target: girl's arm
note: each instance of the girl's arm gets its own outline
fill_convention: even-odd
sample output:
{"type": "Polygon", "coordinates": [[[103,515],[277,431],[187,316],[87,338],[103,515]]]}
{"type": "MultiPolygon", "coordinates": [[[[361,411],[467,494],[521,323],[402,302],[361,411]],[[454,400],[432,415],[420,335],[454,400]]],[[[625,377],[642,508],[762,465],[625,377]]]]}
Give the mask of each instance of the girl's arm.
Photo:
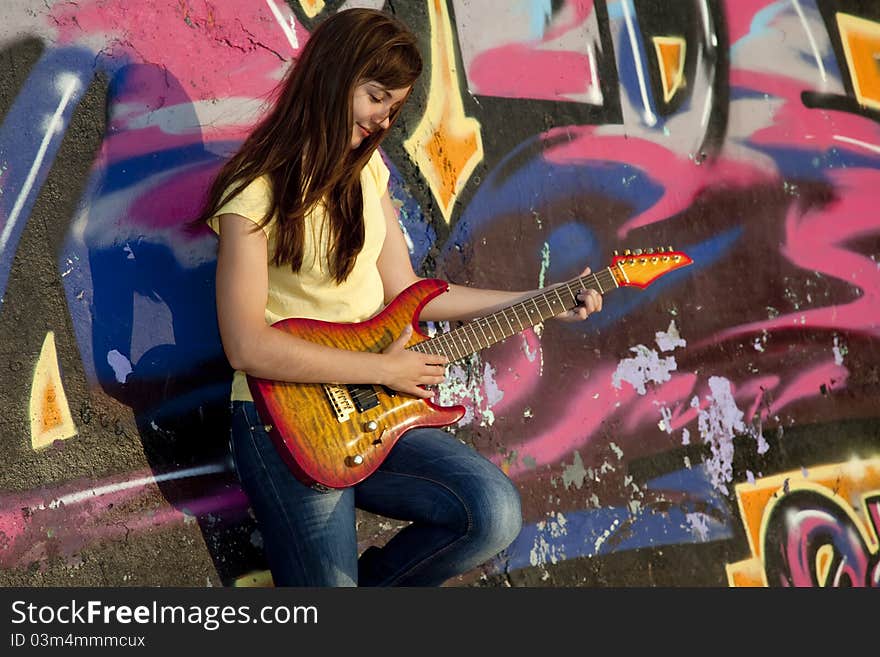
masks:
{"type": "MultiPolygon", "coordinates": [[[[467,320],[487,315],[534,293],[534,291],[505,291],[476,288],[450,284],[448,293],[435,297],[421,310],[420,319],[426,321],[446,321],[467,320]]],[[[378,260],[378,268],[383,282],[386,305],[410,285],[420,280],[412,268],[408,249],[389,195],[386,190],[381,200],[386,222],[386,238],[378,260]]],[[[603,297],[595,290],[587,290],[577,296],[582,305],[576,309],[562,314],[556,317],[565,321],[576,321],[586,319],[589,314],[601,310],[603,297]]],[[[589,267],[581,275],[589,273],[589,267]]]]}
{"type": "Polygon", "coordinates": [[[266,323],[265,310],[268,294],[267,239],[263,230],[254,230],[254,223],[238,214],[225,214],[220,216],[220,235],[216,279],[216,301],[220,333],[224,351],[231,366],[256,377],[282,381],[326,383],[372,383],[385,385],[399,391],[425,398],[434,394],[418,386],[438,384],[444,379],[442,367],[447,362],[443,356],[424,354],[403,349],[410,336],[403,335],[382,353],[355,352],[316,344],[274,328],[266,323]]]}

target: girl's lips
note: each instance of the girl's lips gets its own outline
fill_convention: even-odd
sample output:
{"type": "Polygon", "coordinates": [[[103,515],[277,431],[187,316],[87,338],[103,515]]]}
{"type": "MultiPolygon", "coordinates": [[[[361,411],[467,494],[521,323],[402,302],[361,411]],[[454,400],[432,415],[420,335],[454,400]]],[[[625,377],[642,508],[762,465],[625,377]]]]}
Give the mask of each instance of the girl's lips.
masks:
{"type": "Polygon", "coordinates": [[[371,133],[362,126],[359,123],[358,126],[360,129],[363,137],[368,137],[371,133]]]}

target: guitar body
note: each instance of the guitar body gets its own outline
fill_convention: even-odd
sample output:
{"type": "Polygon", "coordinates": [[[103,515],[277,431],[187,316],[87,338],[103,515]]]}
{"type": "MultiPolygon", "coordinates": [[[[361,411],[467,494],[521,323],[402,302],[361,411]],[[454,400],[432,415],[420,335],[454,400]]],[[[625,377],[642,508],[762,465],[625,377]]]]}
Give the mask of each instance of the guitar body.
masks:
{"type": "MultiPolygon", "coordinates": [[[[280,454],[297,478],[305,484],[317,487],[344,488],[362,481],[376,470],[402,435],[410,429],[418,427],[437,427],[449,425],[463,417],[465,410],[462,406],[445,407],[379,386],[354,386],[282,382],[247,376],[249,387],[262,419],[269,427],[268,432],[280,454]]],[[[420,310],[432,299],[449,288],[444,281],[428,279],[419,281],[400,294],[379,314],[365,322],[345,324],[298,318],[282,320],[272,326],[300,338],[327,346],[354,351],[381,352],[399,336],[407,324],[412,324],[414,331],[407,348],[428,338],[417,328],[420,310]]]]}
{"type": "MultiPolygon", "coordinates": [[[[344,488],[359,483],[375,471],[402,435],[412,428],[448,426],[462,418],[466,409],[461,406],[441,407],[429,401],[373,385],[305,384],[274,381],[247,376],[248,385],[269,434],[289,468],[304,484],[319,488],[344,488]]],[[[349,351],[381,352],[400,336],[405,326],[412,324],[413,335],[406,347],[425,353],[443,354],[451,363],[578,306],[579,290],[592,288],[604,295],[611,290],[627,286],[643,289],[658,277],[694,262],[686,254],[664,247],[615,254],[611,265],[596,273],[541,290],[510,305],[432,339],[418,331],[418,318],[422,308],[433,298],[449,289],[446,281],[424,278],[406,289],[375,317],[362,323],[344,324],[297,318],[275,322],[274,327],[311,342],[349,351]]]]}

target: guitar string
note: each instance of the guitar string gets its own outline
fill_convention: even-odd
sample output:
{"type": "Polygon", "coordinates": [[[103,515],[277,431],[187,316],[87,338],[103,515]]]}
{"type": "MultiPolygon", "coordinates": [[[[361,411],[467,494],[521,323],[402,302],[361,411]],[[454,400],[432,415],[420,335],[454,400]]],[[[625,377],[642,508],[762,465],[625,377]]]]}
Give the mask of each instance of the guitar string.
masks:
{"type": "Polygon", "coordinates": [[[573,303],[579,290],[586,289],[592,284],[603,291],[619,286],[609,267],[585,277],[578,277],[525,299],[518,303],[484,317],[475,320],[455,329],[414,345],[411,349],[423,353],[438,353],[446,356],[452,361],[458,360],[492,344],[515,334],[517,330],[509,333],[503,330],[500,319],[504,318],[511,329],[513,329],[508,313],[513,313],[513,317],[520,326],[520,332],[526,328],[517,312],[517,307],[521,307],[528,319],[527,324],[533,326],[572,307],[564,302],[558,291],[565,290],[573,303]],[[500,339],[495,336],[489,321],[494,321],[502,336],[500,339]],[[536,302],[540,299],[546,303],[549,312],[545,315],[536,302]],[[549,298],[552,293],[556,296],[562,308],[555,308],[549,298]],[[539,319],[535,320],[526,304],[531,301],[539,319]],[[483,323],[487,326],[495,339],[490,341],[483,328],[483,323]],[[465,353],[456,353],[458,345],[470,350],[465,353]],[[483,335],[484,341],[480,341],[477,330],[483,335]],[[473,338],[479,347],[474,348],[473,338]]]}

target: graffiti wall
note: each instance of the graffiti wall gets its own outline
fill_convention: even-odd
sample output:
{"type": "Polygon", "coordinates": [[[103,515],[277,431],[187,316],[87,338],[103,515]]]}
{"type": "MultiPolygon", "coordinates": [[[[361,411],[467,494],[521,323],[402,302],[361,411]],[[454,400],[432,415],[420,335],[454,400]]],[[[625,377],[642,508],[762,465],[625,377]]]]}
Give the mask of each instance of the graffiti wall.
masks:
{"type": "MultiPolygon", "coordinates": [[[[604,310],[582,323],[543,322],[455,362],[439,394],[443,404],[463,404],[468,413],[449,431],[503,467],[523,494],[524,529],[507,551],[450,586],[878,586],[880,582],[880,214],[880,7],[869,0],[562,0],[355,2],[304,0],[5,0],[0,28],[0,510],[0,582],[4,585],[117,585],[251,586],[272,584],[248,501],[236,482],[227,449],[230,370],[220,344],[214,308],[215,236],[189,227],[211,177],[259,117],[273,88],[322,17],[353,4],[393,10],[418,33],[427,69],[381,151],[392,172],[391,191],[418,273],[465,284],[524,291],[570,280],[588,264],[600,274],[687,257],[693,262],[652,279],[605,288],[604,310]]],[[[363,513],[357,529],[364,548],[388,539],[400,522],[363,513]]],[[[428,324],[432,335],[457,327],[428,324]]]]}

